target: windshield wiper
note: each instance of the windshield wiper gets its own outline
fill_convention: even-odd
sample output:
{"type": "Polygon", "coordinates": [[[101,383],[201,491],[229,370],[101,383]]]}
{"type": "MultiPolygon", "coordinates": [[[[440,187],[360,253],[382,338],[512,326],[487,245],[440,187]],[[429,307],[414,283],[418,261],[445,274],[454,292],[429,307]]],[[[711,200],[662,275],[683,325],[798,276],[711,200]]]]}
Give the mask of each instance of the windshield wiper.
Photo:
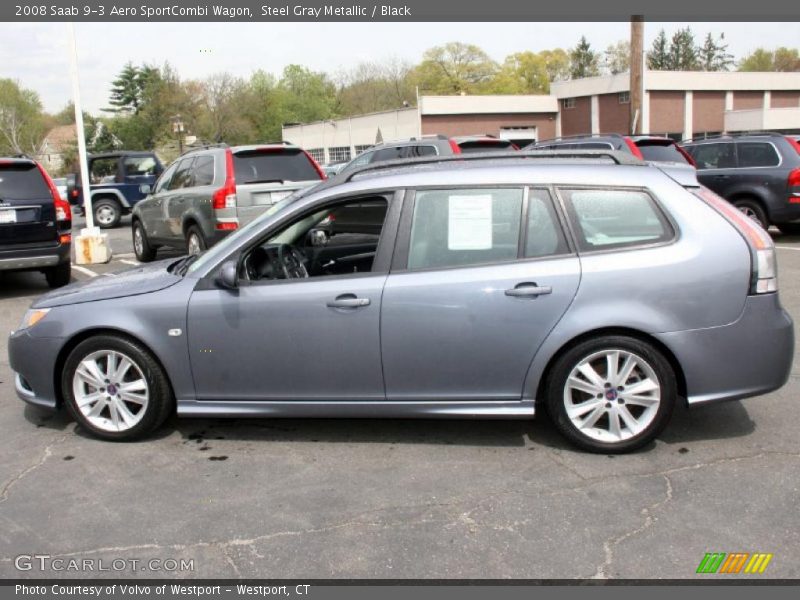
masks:
{"type": "Polygon", "coordinates": [[[188,268],[200,255],[189,255],[170,265],[168,272],[183,276],[187,273],[188,268]]]}

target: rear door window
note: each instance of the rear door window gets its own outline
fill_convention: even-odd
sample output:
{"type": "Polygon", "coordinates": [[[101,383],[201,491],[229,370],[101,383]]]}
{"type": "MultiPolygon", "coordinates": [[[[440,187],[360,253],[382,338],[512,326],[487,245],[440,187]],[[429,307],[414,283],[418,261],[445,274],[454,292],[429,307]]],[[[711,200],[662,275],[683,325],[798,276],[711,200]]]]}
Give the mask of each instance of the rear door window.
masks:
{"type": "Polygon", "coordinates": [[[547,190],[531,188],[529,192],[527,212],[527,226],[524,250],[524,258],[537,258],[568,253],[569,249],[554,209],[550,194],[547,190]]]}
{"type": "Polygon", "coordinates": [[[693,146],[690,152],[694,159],[697,165],[697,169],[717,169],[736,168],[735,144],[728,142],[722,143],[710,143],[693,146]]]}
{"type": "Polygon", "coordinates": [[[0,166],[0,201],[7,200],[33,200],[52,199],[50,191],[38,168],[33,164],[22,163],[18,165],[0,166]]]}
{"type": "Polygon", "coordinates": [[[772,144],[764,142],[737,142],[738,162],[739,168],[752,167],[768,167],[780,165],[780,157],[772,144]]]}
{"type": "Polygon", "coordinates": [[[494,189],[467,189],[421,190],[416,193],[409,251],[408,269],[442,268],[514,260],[518,254],[523,196],[522,188],[494,189]]]}
{"type": "Polygon", "coordinates": [[[651,244],[671,240],[675,235],[669,223],[648,193],[637,190],[607,189],[561,189],[573,222],[580,249],[584,251],[601,250],[651,244]]]}
{"type": "Polygon", "coordinates": [[[321,176],[307,155],[299,149],[275,149],[277,150],[246,151],[233,154],[233,160],[236,184],[277,183],[316,180],[320,180],[321,176]]]}

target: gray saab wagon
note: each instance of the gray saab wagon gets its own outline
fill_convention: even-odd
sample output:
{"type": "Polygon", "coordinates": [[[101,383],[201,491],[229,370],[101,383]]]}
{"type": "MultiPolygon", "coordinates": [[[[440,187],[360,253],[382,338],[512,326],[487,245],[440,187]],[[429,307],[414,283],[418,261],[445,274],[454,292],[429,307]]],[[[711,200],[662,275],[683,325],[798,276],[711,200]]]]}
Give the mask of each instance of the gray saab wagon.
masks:
{"type": "Polygon", "coordinates": [[[679,397],[692,405],[765,394],[784,385],[793,357],[793,324],[779,302],[775,250],[768,234],[732,206],[698,184],[693,168],[650,165],[615,151],[536,152],[427,158],[368,166],[299,192],[199,256],[161,262],[53,291],[34,303],[8,344],[19,397],[33,404],[53,408],[65,405],[82,427],[102,439],[127,440],[149,435],[175,410],[180,417],[353,417],[532,418],[541,407],[564,436],[584,450],[607,453],[628,452],[653,440],[667,423],[679,397]]]}

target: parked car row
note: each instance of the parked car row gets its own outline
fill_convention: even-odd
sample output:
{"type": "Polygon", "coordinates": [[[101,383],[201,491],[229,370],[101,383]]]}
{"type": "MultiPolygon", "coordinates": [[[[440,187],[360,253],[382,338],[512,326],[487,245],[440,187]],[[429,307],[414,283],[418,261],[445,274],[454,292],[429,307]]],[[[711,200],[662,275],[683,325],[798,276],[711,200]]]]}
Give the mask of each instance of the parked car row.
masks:
{"type": "MultiPolygon", "coordinates": [[[[627,452],[648,443],[665,427],[679,398],[693,405],[763,394],[782,386],[790,375],[793,353],[793,323],[779,303],[774,244],[764,229],[699,183],[694,169],[667,163],[649,163],[617,150],[550,150],[425,157],[368,164],[314,185],[295,186],[295,193],[239,228],[249,207],[228,184],[256,185],[268,178],[263,194],[287,192],[261,171],[263,151],[229,148],[189,153],[161,177],[195,182],[205,172],[214,226],[236,222],[236,229],[205,253],[146,265],[109,278],[96,278],[37,299],[8,343],[18,397],[37,406],[67,408],[84,429],[103,439],[126,440],[148,436],[174,412],[183,417],[438,417],[531,418],[544,408],[561,434],[580,448],[603,453],[627,452]]],[[[290,168],[309,173],[299,150],[284,157],[290,168]]],[[[134,209],[169,193],[158,182],[154,194],[134,209]]],[[[176,216],[163,219],[179,230],[176,216]]]]}

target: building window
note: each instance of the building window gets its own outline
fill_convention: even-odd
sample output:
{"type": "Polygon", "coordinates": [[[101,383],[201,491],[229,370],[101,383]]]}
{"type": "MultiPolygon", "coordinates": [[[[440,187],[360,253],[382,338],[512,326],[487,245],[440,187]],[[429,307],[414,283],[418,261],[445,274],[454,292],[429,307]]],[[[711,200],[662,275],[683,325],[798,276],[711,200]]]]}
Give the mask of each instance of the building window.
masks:
{"type": "Polygon", "coordinates": [[[575,98],[564,98],[562,101],[562,107],[565,109],[571,109],[575,108],[575,98]]]}
{"type": "Polygon", "coordinates": [[[630,102],[630,92],[626,91],[618,93],[618,100],[619,104],[629,104],[630,102]]]}
{"type": "Polygon", "coordinates": [[[349,146],[345,146],[343,147],[332,147],[328,149],[329,159],[329,163],[335,163],[339,162],[348,161],[351,159],[351,152],[349,146]]]}
{"type": "Polygon", "coordinates": [[[357,156],[361,154],[373,146],[369,144],[367,145],[358,145],[354,146],[355,154],[357,156]]]}
{"type": "Polygon", "coordinates": [[[313,148],[307,150],[307,151],[317,163],[322,164],[324,161],[324,150],[321,148],[313,148]]]}

